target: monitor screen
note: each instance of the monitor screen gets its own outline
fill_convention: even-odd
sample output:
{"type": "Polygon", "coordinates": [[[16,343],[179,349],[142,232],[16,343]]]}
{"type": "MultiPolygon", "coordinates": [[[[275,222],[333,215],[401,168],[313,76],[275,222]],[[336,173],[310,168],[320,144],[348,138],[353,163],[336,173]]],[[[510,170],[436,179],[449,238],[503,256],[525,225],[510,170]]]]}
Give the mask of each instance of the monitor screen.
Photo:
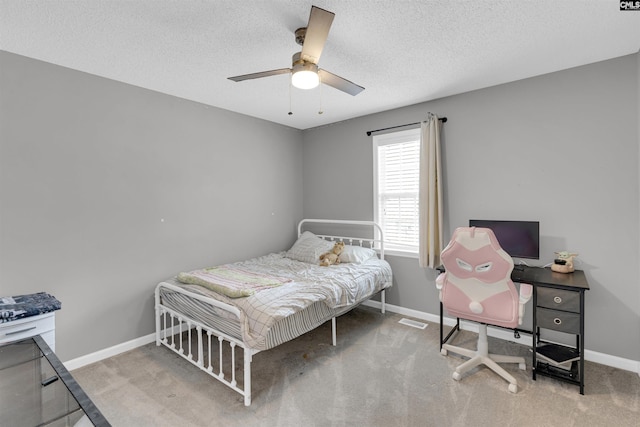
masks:
{"type": "Polygon", "coordinates": [[[535,221],[513,221],[491,220],[469,220],[469,226],[491,228],[504,251],[508,253],[511,257],[518,258],[539,259],[539,222],[535,221]]]}

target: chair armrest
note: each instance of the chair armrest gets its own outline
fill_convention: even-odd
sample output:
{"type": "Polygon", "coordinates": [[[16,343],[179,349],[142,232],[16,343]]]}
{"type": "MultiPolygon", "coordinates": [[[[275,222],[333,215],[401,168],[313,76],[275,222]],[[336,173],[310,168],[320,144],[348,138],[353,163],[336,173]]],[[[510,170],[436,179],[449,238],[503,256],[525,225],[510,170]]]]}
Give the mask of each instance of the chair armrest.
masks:
{"type": "Polygon", "coordinates": [[[533,286],[529,284],[521,283],[520,286],[520,293],[519,295],[520,303],[524,304],[529,301],[532,296],[533,288],[533,286]]]}
{"type": "Polygon", "coordinates": [[[447,272],[444,272],[439,274],[435,281],[436,287],[438,289],[439,293],[439,300],[442,301],[442,290],[446,276],[447,272]]]}
{"type": "Polygon", "coordinates": [[[522,325],[525,309],[524,305],[531,299],[533,290],[533,286],[529,284],[522,283],[520,284],[519,303],[519,316],[518,325],[522,325]]]}

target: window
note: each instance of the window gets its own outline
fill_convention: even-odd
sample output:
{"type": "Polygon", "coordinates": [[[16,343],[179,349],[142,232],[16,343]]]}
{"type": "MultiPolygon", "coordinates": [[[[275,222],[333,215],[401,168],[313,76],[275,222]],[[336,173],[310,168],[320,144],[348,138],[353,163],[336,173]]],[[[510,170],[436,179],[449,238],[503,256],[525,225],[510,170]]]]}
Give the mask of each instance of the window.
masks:
{"type": "Polygon", "coordinates": [[[385,246],[391,253],[413,256],[417,256],[419,245],[419,186],[420,128],[373,136],[374,152],[374,218],[381,226],[384,232],[385,246]]]}

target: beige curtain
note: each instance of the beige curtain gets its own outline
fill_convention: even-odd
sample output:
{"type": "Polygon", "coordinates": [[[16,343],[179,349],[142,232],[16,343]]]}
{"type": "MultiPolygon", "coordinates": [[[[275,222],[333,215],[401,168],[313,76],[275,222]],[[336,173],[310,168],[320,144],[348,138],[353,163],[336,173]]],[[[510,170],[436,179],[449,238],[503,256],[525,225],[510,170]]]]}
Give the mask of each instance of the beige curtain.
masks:
{"type": "Polygon", "coordinates": [[[419,228],[419,265],[424,268],[429,267],[434,268],[440,265],[440,255],[442,248],[443,229],[442,224],[442,178],[440,136],[440,122],[435,114],[429,113],[427,119],[421,123],[420,167],[419,194],[419,228]]]}

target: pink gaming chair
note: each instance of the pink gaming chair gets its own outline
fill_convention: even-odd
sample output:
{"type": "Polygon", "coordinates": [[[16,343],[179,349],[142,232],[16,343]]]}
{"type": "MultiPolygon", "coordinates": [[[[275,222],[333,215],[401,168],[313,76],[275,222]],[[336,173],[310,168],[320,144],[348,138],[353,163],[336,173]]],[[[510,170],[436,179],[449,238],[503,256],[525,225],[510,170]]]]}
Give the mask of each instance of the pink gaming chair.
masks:
{"type": "Polygon", "coordinates": [[[510,277],[514,266],[512,258],[501,248],[492,230],[487,228],[461,227],[456,229],[449,244],[442,252],[441,257],[445,270],[436,280],[436,285],[440,292],[440,299],[448,313],[458,318],[480,323],[477,350],[471,350],[443,343],[441,352],[446,356],[448,351],[471,358],[456,368],[452,379],[459,380],[462,374],[481,364],[485,365],[509,382],[509,391],[513,393],[517,392],[517,383],[514,377],[496,363],[518,363],[520,369],[524,370],[526,365],[524,357],[488,354],[487,325],[495,325],[513,329],[522,323],[524,312],[524,305],[532,296],[532,285],[521,284],[519,296],[510,277]]]}

